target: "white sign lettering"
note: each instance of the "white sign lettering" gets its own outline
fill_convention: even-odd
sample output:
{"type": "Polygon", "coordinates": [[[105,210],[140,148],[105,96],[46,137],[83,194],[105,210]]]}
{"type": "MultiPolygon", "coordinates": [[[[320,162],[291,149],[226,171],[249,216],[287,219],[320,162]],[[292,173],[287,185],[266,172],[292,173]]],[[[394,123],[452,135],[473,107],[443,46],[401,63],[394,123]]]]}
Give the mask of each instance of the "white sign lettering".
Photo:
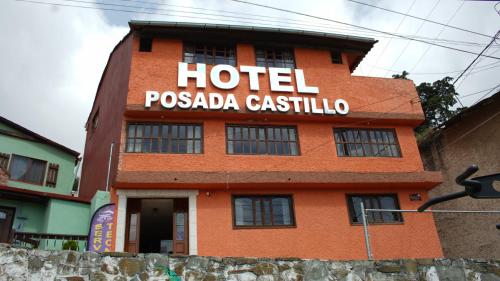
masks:
{"type": "MultiPolygon", "coordinates": [[[[211,68],[209,77],[211,84],[217,88],[225,90],[235,89],[240,83],[240,73],[247,73],[250,91],[260,91],[259,75],[268,73],[271,91],[292,93],[296,90],[300,94],[319,94],[319,88],[315,86],[307,86],[303,69],[295,69],[283,68],[267,68],[256,66],[240,66],[239,70],[231,65],[216,65],[211,68]],[[291,81],[294,74],[295,86],[291,81]]],[[[278,112],[285,113],[289,112],[324,115],[346,115],[349,111],[349,104],[343,99],[337,99],[332,102],[325,98],[319,100],[313,97],[289,96],[280,95],[275,97],[268,95],[261,96],[254,94],[246,95],[245,104],[246,110],[253,112],[278,112]]],[[[224,95],[219,93],[210,93],[198,92],[194,95],[187,91],[181,91],[177,94],[172,91],[166,91],[162,93],[155,91],[145,91],[145,107],[150,108],[158,102],[163,108],[170,109],[177,107],[181,109],[239,111],[240,107],[234,94],[230,93],[224,95]]],[[[195,70],[188,70],[188,63],[178,62],[178,87],[186,89],[189,81],[195,82],[196,88],[206,88],[207,78],[206,72],[207,68],[205,64],[196,64],[195,70]]]]}

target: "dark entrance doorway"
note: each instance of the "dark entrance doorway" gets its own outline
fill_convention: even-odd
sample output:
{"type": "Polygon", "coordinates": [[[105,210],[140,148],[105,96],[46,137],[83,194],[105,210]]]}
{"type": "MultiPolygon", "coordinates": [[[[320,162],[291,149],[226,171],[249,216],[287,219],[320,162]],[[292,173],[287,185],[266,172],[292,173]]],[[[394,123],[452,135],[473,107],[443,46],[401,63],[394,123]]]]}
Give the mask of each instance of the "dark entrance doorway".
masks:
{"type": "Polygon", "coordinates": [[[8,243],[10,238],[10,234],[12,230],[13,219],[15,213],[15,209],[7,207],[4,207],[0,206],[0,243],[8,243]]]}
{"type": "Polygon", "coordinates": [[[188,246],[187,242],[188,232],[188,218],[187,214],[188,202],[188,198],[176,198],[174,199],[128,199],[127,206],[126,251],[133,253],[157,253],[180,254],[188,254],[188,246]]]}

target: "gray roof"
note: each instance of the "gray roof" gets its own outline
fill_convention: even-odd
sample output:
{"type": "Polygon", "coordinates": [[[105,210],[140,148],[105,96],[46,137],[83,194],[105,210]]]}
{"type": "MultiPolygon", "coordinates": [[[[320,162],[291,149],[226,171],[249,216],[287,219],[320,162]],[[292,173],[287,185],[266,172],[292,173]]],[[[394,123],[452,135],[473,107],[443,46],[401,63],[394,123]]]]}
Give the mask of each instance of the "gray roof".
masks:
{"type": "Polygon", "coordinates": [[[282,33],[301,35],[307,35],[317,37],[348,40],[369,43],[375,43],[378,41],[372,38],[333,33],[319,32],[295,29],[281,28],[261,27],[257,26],[235,25],[219,24],[201,23],[179,22],[153,21],[131,20],[128,25],[132,28],[138,26],[165,27],[178,27],[189,28],[208,29],[240,31],[248,31],[282,33]]]}

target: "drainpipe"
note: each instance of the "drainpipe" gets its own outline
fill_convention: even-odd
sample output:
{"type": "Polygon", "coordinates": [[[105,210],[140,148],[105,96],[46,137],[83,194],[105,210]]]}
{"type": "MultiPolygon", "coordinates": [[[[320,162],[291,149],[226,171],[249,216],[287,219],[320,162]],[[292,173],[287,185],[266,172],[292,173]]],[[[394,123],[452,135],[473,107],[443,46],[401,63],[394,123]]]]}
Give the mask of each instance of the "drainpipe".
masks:
{"type": "Polygon", "coordinates": [[[112,142],[110,146],[110,150],[108,164],[108,169],[106,181],[106,187],[105,191],[108,192],[109,190],[109,184],[111,168],[111,164],[113,152],[114,142],[112,142]]]}

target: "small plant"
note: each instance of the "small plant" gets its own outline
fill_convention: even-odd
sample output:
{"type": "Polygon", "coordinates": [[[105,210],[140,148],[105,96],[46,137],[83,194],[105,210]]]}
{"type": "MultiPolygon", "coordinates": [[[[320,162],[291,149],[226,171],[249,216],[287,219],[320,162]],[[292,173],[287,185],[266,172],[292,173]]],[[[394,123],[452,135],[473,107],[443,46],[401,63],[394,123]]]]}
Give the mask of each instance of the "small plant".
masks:
{"type": "Polygon", "coordinates": [[[78,242],[73,240],[68,240],[70,241],[65,241],[63,244],[63,250],[72,250],[77,251],[79,247],[78,244],[78,242]]]}

